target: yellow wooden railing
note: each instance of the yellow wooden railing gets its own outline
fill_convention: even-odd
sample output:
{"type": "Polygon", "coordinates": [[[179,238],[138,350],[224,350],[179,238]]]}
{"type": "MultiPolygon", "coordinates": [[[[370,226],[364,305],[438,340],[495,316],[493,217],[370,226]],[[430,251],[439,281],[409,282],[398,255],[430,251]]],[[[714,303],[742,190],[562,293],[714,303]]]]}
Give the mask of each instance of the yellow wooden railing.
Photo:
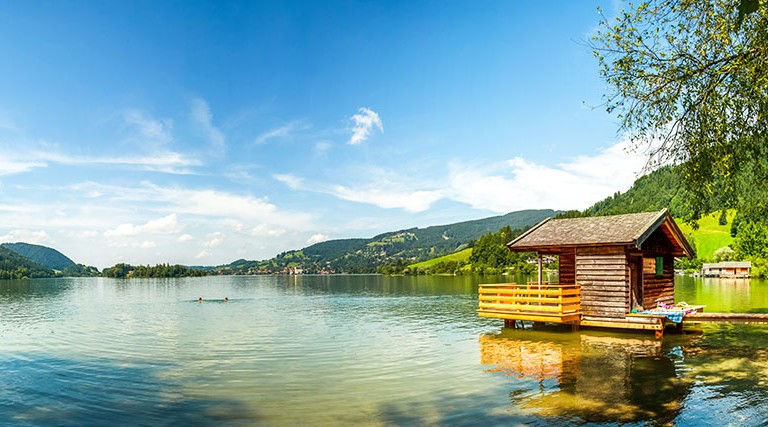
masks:
{"type": "Polygon", "coordinates": [[[572,323],[580,321],[580,286],[575,284],[547,284],[529,283],[524,285],[514,284],[479,284],[479,306],[478,313],[482,317],[532,321],[537,322],[572,323]]]}

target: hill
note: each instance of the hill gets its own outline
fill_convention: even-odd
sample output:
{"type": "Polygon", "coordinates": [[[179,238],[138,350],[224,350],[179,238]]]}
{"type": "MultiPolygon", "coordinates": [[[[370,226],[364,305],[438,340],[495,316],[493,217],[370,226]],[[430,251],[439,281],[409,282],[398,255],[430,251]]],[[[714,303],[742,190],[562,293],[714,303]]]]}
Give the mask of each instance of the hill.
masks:
{"type": "Polygon", "coordinates": [[[635,181],[630,189],[623,193],[619,192],[600,201],[585,210],[581,215],[588,216],[598,216],[657,211],[666,207],[674,218],[690,218],[692,214],[690,207],[685,201],[686,191],[679,176],[679,172],[675,167],[665,166],[639,178],[635,181]]]}
{"type": "Polygon", "coordinates": [[[68,267],[72,267],[76,265],[72,260],[55,249],[43,246],[25,243],[2,243],[0,246],[10,250],[22,256],[47,269],[63,271],[68,267]]]}
{"type": "Polygon", "coordinates": [[[47,269],[3,246],[0,246],[0,279],[13,279],[36,278],[52,277],[56,274],[50,269],[47,269]]]}
{"type": "Polygon", "coordinates": [[[288,251],[266,261],[256,261],[238,260],[228,265],[219,267],[218,270],[224,273],[269,272],[281,272],[298,269],[308,273],[374,273],[378,266],[389,264],[397,260],[408,260],[409,263],[423,261],[466,249],[476,240],[485,234],[497,231],[506,225],[514,229],[523,229],[531,226],[546,218],[558,213],[553,210],[524,210],[482,219],[422,228],[413,228],[380,234],[372,238],[338,239],[315,244],[300,250],[288,251]]]}
{"type": "Polygon", "coordinates": [[[734,240],[731,234],[731,224],[735,216],[735,211],[729,211],[727,217],[727,224],[723,225],[719,224],[720,213],[715,213],[702,217],[698,222],[698,227],[695,231],[690,224],[678,221],[681,230],[685,234],[693,239],[697,254],[697,258],[711,260],[716,250],[730,245],[734,240]]]}

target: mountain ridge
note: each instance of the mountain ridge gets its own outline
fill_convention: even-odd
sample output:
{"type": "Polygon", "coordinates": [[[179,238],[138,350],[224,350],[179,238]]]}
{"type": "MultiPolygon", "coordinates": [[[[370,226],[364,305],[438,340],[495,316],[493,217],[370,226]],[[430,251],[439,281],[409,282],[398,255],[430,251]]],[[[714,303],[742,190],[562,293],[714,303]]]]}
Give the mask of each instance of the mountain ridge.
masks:
{"type": "Polygon", "coordinates": [[[550,209],[528,209],[480,219],[463,221],[456,223],[431,226],[423,228],[416,227],[381,233],[371,238],[334,239],[314,244],[301,249],[286,251],[268,260],[260,261],[237,260],[230,264],[218,267],[219,271],[226,273],[274,273],[287,272],[324,273],[375,273],[377,267],[402,259],[407,259],[415,262],[430,259],[464,249],[485,234],[507,226],[517,229],[527,228],[560,212],[550,209]]]}

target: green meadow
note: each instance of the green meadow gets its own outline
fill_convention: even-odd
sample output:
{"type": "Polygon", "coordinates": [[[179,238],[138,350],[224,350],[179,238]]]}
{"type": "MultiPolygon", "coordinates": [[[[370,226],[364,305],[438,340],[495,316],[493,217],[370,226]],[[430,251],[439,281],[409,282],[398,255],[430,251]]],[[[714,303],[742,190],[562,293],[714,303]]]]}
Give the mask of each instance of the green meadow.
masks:
{"type": "Polygon", "coordinates": [[[440,257],[417,263],[409,265],[409,268],[414,269],[427,269],[433,266],[438,263],[443,262],[453,261],[460,262],[464,262],[468,261],[472,253],[472,248],[467,248],[457,252],[440,257]]]}
{"type": "Polygon", "coordinates": [[[678,219],[676,221],[682,232],[688,237],[694,240],[697,254],[697,258],[711,260],[715,251],[720,248],[728,246],[733,242],[733,238],[730,233],[731,223],[736,213],[736,210],[729,210],[727,214],[727,225],[719,225],[719,212],[713,213],[701,218],[698,222],[699,228],[695,231],[690,224],[678,219]]]}

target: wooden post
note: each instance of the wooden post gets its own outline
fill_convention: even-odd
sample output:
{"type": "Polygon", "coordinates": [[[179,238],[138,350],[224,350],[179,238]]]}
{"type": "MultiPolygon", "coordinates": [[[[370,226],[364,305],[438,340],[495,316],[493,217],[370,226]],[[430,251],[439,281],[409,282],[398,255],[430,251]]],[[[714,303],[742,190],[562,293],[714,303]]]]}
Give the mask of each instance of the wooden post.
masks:
{"type": "Polygon", "coordinates": [[[542,255],[540,252],[538,255],[538,285],[540,290],[543,284],[542,279],[542,267],[543,269],[542,262],[542,255]]]}

